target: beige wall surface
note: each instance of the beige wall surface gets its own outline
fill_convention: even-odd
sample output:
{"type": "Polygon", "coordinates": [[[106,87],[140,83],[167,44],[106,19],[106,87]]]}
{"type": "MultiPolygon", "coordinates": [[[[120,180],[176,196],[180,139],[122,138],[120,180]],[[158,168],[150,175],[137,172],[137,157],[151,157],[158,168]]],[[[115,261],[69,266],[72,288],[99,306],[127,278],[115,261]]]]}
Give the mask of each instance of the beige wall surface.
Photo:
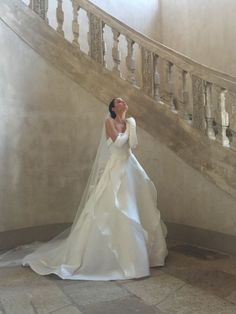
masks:
{"type": "Polygon", "coordinates": [[[163,44],[174,49],[203,64],[229,74],[236,76],[236,56],[235,52],[236,46],[236,31],[235,22],[236,2],[233,0],[181,0],[160,0],[160,9],[161,15],[160,20],[161,28],[161,34],[155,39],[160,39],[163,44]]]}
{"type": "Polygon", "coordinates": [[[76,84],[48,64],[5,26],[1,22],[0,27],[0,49],[1,53],[0,64],[1,73],[0,78],[0,114],[1,118],[0,131],[0,217],[0,231],[53,223],[70,222],[74,215],[95,153],[104,114],[104,105],[87,93],[76,84]]]}
{"type": "MultiPolygon", "coordinates": [[[[30,48],[4,24],[0,22],[0,50],[3,57],[0,60],[0,115],[1,119],[0,130],[0,217],[0,231],[4,231],[56,223],[71,222],[76,211],[97,147],[106,106],[100,102],[62,73],[55,69],[30,48]]],[[[138,127],[139,145],[135,153],[138,159],[156,185],[158,192],[158,206],[165,221],[188,225],[235,235],[236,211],[235,200],[209,182],[199,173],[187,165],[166,147],[143,130],[138,127]]]]}

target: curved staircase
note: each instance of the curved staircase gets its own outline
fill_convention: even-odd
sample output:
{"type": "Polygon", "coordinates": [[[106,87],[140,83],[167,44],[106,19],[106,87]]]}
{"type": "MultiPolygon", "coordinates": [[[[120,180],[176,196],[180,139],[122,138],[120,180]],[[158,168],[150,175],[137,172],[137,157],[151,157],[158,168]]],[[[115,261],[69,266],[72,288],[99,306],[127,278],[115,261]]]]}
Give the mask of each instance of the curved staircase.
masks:
{"type": "Polygon", "coordinates": [[[66,38],[63,29],[64,17],[61,0],[58,3],[56,14],[57,25],[53,28],[48,24],[47,11],[47,1],[34,1],[2,0],[0,4],[0,20],[23,40],[28,45],[46,60],[89,92],[102,102],[107,103],[115,96],[121,96],[128,101],[131,113],[136,119],[139,126],[161,142],[191,167],[197,170],[201,175],[236,200],[236,78],[200,64],[189,58],[153,40],[134,30],[103,11],[93,4],[86,0],[71,0],[71,7],[74,16],[71,22],[72,38],[66,38]],[[80,46],[80,35],[86,23],[79,23],[79,14],[81,10],[86,14],[88,32],[86,40],[88,49],[83,51],[80,46]],[[121,46],[121,39],[126,44],[121,46]]]}

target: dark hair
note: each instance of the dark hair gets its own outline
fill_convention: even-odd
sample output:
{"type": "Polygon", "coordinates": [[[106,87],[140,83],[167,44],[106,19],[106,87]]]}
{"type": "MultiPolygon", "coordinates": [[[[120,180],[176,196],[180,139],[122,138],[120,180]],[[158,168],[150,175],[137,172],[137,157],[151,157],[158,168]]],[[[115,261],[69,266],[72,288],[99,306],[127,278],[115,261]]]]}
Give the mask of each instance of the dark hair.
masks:
{"type": "Polygon", "coordinates": [[[112,118],[115,119],[116,117],[116,113],[111,109],[115,107],[115,102],[116,98],[112,99],[112,100],[109,105],[109,111],[112,118]]]}

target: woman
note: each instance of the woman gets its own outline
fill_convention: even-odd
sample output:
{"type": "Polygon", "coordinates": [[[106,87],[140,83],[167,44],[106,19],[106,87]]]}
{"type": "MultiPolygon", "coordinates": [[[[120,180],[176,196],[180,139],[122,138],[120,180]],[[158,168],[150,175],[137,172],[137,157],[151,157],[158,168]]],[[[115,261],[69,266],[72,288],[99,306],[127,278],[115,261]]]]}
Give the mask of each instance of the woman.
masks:
{"type": "MultiPolygon", "coordinates": [[[[61,279],[84,280],[119,280],[143,277],[150,275],[150,267],[164,265],[168,253],[165,238],[167,234],[167,229],[160,217],[160,213],[156,207],[156,190],[154,185],[131,151],[137,144],[135,119],[125,117],[129,106],[120,98],[114,98],[109,105],[109,115],[106,119],[100,143],[92,170],[81,202],[78,211],[68,235],[62,234],[46,243],[41,244],[30,253],[25,255],[20,262],[25,266],[30,266],[37,274],[46,275],[52,273],[57,274],[61,279]]],[[[23,247],[30,248],[31,245],[23,247]]]]}

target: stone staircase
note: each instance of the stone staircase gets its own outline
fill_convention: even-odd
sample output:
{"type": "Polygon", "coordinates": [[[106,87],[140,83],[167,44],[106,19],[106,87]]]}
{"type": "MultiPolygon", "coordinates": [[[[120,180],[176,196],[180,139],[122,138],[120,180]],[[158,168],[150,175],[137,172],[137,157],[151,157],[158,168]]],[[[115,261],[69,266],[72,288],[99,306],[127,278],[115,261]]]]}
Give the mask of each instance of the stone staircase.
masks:
{"type": "Polygon", "coordinates": [[[31,1],[11,0],[1,0],[0,5],[0,19],[27,44],[51,64],[72,79],[102,102],[107,104],[114,96],[120,96],[128,101],[131,115],[135,117],[139,126],[159,140],[185,162],[198,171],[207,179],[235,199],[236,196],[236,78],[209,68],[194,61],[130,28],[88,1],[84,0],[71,0],[71,7],[73,15],[71,22],[71,36],[67,37],[64,31],[64,14],[62,8],[62,0],[57,1],[58,6],[55,13],[56,25],[49,25],[47,14],[47,1],[37,0],[31,1]],[[88,28],[88,34],[83,39],[87,43],[82,45],[81,36],[84,32],[83,27],[88,28]],[[82,11],[87,24],[79,22],[79,15],[82,11]]]}
{"type": "Polygon", "coordinates": [[[58,1],[58,6],[55,12],[57,23],[55,30],[48,26],[47,9],[47,1],[25,1],[15,0],[11,1],[3,0],[0,6],[1,19],[7,24],[33,48],[49,61],[76,81],[100,100],[107,102],[116,95],[120,95],[129,101],[131,112],[136,118],[140,126],[154,136],[158,136],[165,144],[181,158],[230,195],[236,198],[236,161],[235,157],[236,143],[236,78],[207,67],[198,63],[161,44],[146,37],[117,20],[87,0],[71,0],[71,8],[74,17],[71,21],[72,39],[66,38],[63,30],[64,16],[62,8],[62,1],[58,1]],[[87,43],[88,47],[87,52],[80,49],[79,38],[85,23],[79,24],[78,16],[81,9],[86,13],[88,25],[87,43]],[[121,52],[122,48],[119,42],[121,36],[127,42],[126,57],[121,52]],[[112,35],[112,41],[106,41],[105,33],[109,31],[112,35]],[[30,12],[29,7],[34,10],[41,18],[37,18],[30,12]],[[105,60],[109,59],[110,52],[110,66],[105,60]],[[14,11],[16,15],[9,13],[14,11]],[[107,46],[111,48],[108,52],[107,46]]]}

